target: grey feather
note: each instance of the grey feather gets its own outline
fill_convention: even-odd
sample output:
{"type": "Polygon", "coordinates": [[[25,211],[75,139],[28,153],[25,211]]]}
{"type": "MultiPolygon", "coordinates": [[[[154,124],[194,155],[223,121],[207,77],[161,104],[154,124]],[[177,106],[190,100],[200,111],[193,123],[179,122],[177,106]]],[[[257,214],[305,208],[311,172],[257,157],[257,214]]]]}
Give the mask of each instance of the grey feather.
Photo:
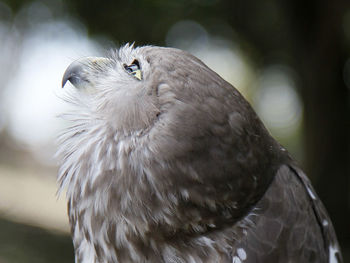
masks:
{"type": "Polygon", "coordinates": [[[137,48],[126,45],[107,58],[88,58],[80,60],[68,69],[64,77],[64,84],[72,75],[77,89],[68,99],[77,109],[66,116],[73,124],[61,135],[59,155],[61,160],[59,175],[60,190],[67,188],[68,210],[77,263],[108,262],[211,262],[341,262],[341,257],[335,234],[327,214],[308,181],[289,156],[269,134],[251,107],[237,90],[195,57],[181,50],[149,46],[137,48]],[[137,78],[124,69],[137,59],[143,78],[137,78]]]}

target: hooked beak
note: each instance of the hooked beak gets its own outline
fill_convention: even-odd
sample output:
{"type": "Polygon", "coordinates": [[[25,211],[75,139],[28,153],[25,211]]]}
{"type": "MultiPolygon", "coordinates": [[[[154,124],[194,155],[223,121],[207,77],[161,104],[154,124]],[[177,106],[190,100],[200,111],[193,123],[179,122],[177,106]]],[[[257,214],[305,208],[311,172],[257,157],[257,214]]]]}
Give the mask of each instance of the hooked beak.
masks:
{"type": "Polygon", "coordinates": [[[82,87],[89,82],[84,73],[84,69],[95,66],[93,65],[95,64],[99,65],[106,64],[109,60],[109,59],[101,57],[87,57],[85,58],[79,59],[70,64],[66,70],[63,77],[62,82],[62,88],[64,87],[68,80],[69,81],[77,88],[81,88],[82,87]]]}

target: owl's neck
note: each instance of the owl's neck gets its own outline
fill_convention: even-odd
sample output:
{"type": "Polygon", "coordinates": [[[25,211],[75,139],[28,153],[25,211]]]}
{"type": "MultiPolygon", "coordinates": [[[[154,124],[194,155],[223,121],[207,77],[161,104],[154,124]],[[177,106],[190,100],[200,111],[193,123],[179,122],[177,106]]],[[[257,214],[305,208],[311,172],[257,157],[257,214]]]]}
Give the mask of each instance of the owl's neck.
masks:
{"type": "Polygon", "coordinates": [[[58,176],[58,180],[60,184],[59,192],[66,189],[68,198],[76,197],[81,198],[90,194],[93,189],[97,187],[102,186],[101,183],[111,184],[115,180],[120,179],[121,174],[126,174],[130,155],[135,147],[136,142],[140,132],[136,132],[128,134],[115,131],[103,121],[95,120],[94,122],[76,121],[74,126],[67,129],[60,139],[60,148],[58,154],[61,160],[60,168],[58,176]]]}

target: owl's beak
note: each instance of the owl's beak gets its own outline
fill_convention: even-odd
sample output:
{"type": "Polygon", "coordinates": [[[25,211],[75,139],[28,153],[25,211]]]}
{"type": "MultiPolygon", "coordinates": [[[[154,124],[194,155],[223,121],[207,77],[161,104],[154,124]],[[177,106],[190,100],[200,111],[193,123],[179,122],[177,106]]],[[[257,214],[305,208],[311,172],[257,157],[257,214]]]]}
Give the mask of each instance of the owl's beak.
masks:
{"type": "Polygon", "coordinates": [[[105,64],[109,61],[109,59],[100,57],[87,57],[85,58],[79,59],[70,64],[66,70],[63,77],[62,82],[62,88],[64,87],[68,80],[69,81],[77,88],[80,88],[84,86],[89,83],[89,79],[88,81],[87,76],[88,75],[86,71],[90,68],[92,68],[96,65],[100,65],[105,64]]]}

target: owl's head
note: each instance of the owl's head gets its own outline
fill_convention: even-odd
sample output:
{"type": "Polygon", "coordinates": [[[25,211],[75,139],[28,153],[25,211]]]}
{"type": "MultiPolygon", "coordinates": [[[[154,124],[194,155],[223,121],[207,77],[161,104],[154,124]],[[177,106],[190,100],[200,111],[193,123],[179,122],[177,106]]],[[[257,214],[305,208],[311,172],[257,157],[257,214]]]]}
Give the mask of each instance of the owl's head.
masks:
{"type": "Polygon", "coordinates": [[[67,68],[62,81],[62,88],[69,81],[76,87],[74,104],[80,104],[90,115],[91,119],[104,120],[112,129],[126,133],[148,129],[173,106],[177,104],[191,104],[192,96],[199,97],[205,86],[210,82],[204,76],[208,73],[216,75],[200,61],[193,56],[181,50],[148,46],[135,48],[131,45],[127,45],[114,52],[108,57],[87,57],[74,62],[67,68]]]}

